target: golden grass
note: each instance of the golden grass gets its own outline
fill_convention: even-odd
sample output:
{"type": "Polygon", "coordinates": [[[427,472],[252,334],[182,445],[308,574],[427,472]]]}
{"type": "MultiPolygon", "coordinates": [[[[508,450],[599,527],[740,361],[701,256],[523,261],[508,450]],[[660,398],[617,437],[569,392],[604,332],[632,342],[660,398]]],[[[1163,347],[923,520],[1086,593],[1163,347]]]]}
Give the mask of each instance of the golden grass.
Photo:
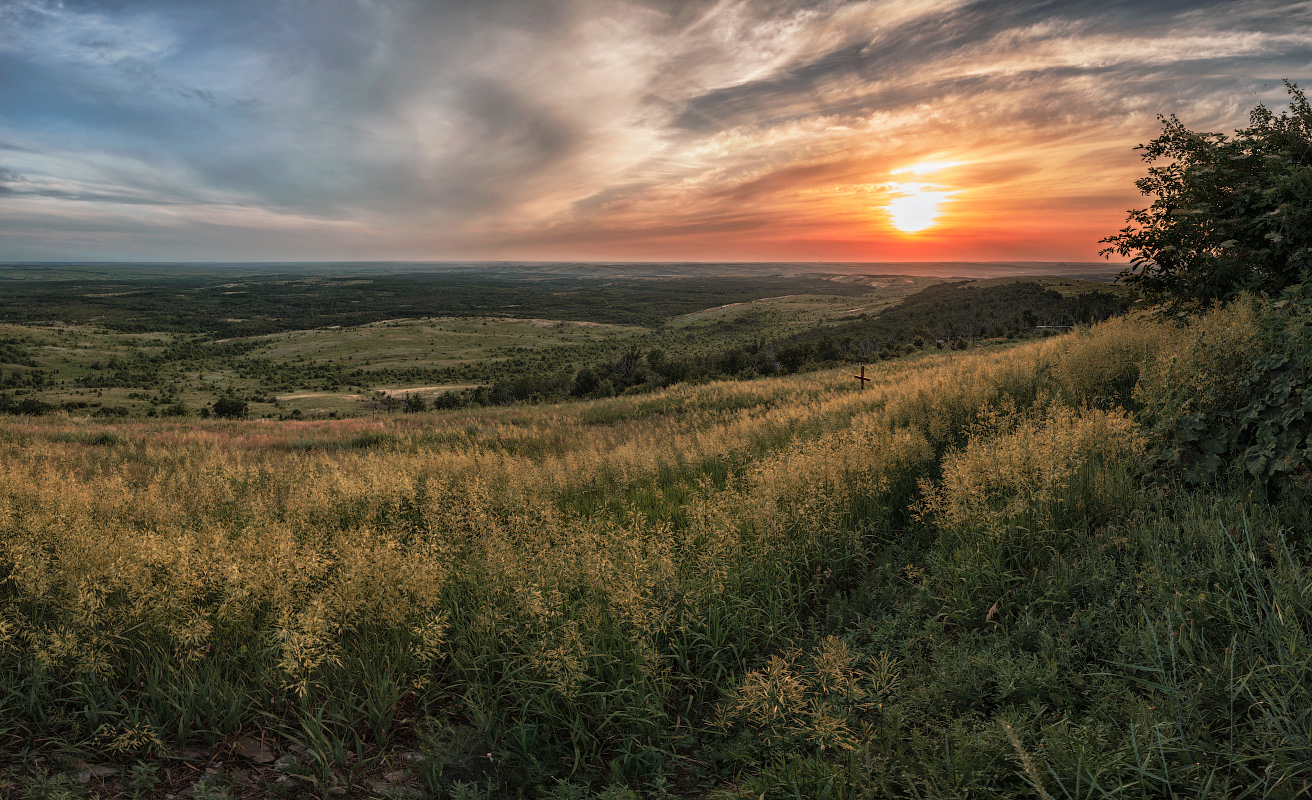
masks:
{"type": "Polygon", "coordinates": [[[541,684],[570,697],[587,678],[599,637],[622,638],[642,673],[656,679],[671,667],[663,643],[686,620],[753,582],[758,591],[774,590],[776,562],[862,547],[854,517],[897,516],[946,451],[942,482],[927,484],[927,509],[947,523],[1000,525],[1016,518],[1016,504],[1047,504],[1089,457],[1115,458],[1137,447],[1131,420],[1117,413],[1058,411],[1020,420],[986,443],[968,435],[1013,410],[1096,403],[1165,341],[1156,325],[1124,320],[1073,336],[996,351],[881,365],[866,391],[857,391],[846,370],[783,378],[677,387],[647,395],[549,407],[481,409],[369,421],[128,423],[103,425],[65,419],[0,421],[0,567],[5,573],[0,635],[11,652],[53,668],[113,675],[120,654],[146,641],[166,641],[179,663],[201,660],[218,648],[275,648],[284,687],[305,695],[361,629],[392,631],[407,643],[416,682],[454,654],[515,649],[541,684]]]}
{"type": "Polygon", "coordinates": [[[942,526],[955,529],[974,529],[998,535],[1020,524],[1053,528],[1075,519],[1097,521],[1122,500],[1130,484],[1114,482],[1115,472],[1104,468],[1143,453],[1144,439],[1135,422],[1123,411],[1086,410],[1080,413],[1064,407],[1052,407],[1042,416],[1000,418],[991,426],[994,430],[973,439],[965,448],[950,453],[944,460],[940,482],[924,481],[920,512],[942,526]]]}

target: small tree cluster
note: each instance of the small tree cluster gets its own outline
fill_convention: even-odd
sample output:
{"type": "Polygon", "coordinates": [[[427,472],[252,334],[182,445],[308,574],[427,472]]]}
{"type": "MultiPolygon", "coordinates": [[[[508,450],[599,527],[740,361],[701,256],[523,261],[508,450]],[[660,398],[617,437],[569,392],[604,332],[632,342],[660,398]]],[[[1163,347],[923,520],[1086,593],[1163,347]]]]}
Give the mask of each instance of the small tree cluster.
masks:
{"type": "Polygon", "coordinates": [[[246,417],[248,412],[247,402],[233,397],[224,397],[214,402],[212,411],[213,415],[222,418],[237,419],[246,417]]]}

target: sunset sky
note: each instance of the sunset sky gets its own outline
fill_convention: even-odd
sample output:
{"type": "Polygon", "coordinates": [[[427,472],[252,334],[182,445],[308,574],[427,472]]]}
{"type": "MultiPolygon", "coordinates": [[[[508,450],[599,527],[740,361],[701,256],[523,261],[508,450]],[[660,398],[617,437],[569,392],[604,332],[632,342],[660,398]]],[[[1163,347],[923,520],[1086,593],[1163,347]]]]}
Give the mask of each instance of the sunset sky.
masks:
{"type": "Polygon", "coordinates": [[[1283,106],[1282,77],[1312,84],[1312,2],[954,2],[711,2],[280,0],[49,2],[45,0],[0,0],[0,260],[358,260],[365,259],[704,260],[1095,260],[1101,238],[1121,228],[1127,208],[1142,204],[1132,184],[1144,169],[1132,147],[1155,136],[1157,113],[1174,113],[1196,130],[1233,130],[1259,101],[1283,106]]]}

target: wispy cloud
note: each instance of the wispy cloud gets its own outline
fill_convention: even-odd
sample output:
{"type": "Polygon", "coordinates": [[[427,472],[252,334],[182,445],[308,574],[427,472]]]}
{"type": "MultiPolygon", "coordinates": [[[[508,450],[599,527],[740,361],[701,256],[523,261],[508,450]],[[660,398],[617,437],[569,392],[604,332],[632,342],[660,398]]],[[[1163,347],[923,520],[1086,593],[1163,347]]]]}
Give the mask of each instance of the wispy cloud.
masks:
{"type": "Polygon", "coordinates": [[[0,227],[0,258],[772,258],[1089,258],[1134,202],[1135,144],[1154,134],[1156,113],[1175,113],[1199,128],[1232,128],[1258,100],[1280,102],[1282,77],[1304,79],[1312,59],[1312,2],[1017,3],[1000,0],[626,2],[595,0],[414,3],[355,0],[108,3],[0,0],[0,227]],[[912,183],[941,194],[935,226],[913,236],[894,227],[889,208],[912,183]]]}

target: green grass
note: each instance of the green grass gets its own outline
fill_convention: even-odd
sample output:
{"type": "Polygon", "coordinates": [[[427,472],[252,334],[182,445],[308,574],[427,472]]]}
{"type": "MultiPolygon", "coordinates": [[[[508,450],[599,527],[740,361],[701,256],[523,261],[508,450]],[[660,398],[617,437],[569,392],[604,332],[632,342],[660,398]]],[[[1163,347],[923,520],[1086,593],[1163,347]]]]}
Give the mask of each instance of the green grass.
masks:
{"type": "MultiPolygon", "coordinates": [[[[267,611],[232,621],[202,658],[179,664],[167,636],[143,626],[108,677],[42,664],[15,645],[0,651],[0,736],[12,791],[116,793],[62,779],[65,762],[146,763],[160,775],[152,799],[193,785],[184,748],[199,748],[225,764],[201,789],[258,792],[370,797],[401,785],[437,797],[938,798],[1300,797],[1312,788],[1312,576],[1312,506],[1305,469],[1269,495],[1236,473],[1208,486],[1189,486],[1137,456],[1085,459],[1038,504],[1007,516],[1005,525],[944,524],[919,504],[950,460],[977,458],[971,445],[999,440],[1024,422],[1041,434],[1054,404],[1077,421],[1091,419],[1088,400],[1130,396],[1114,369],[1092,384],[1069,374],[1083,349],[1124,342],[1129,324],[1055,343],[941,356],[879,368],[879,379],[922,383],[917,399],[853,401],[846,370],[753,383],[707,384],[565,406],[492,408],[424,415],[385,424],[135,423],[81,428],[58,420],[6,424],[5,447],[73,446],[93,469],[148,488],[188,457],[147,441],[187,433],[286,457],[363,468],[370,458],[396,458],[396,484],[376,489],[386,497],[334,495],[307,540],[336,528],[386,531],[398,547],[423,539],[436,485],[402,471],[402,458],[441,452],[477,455],[480,464],[542,465],[586,436],[710,435],[726,422],[752,421],[722,449],[634,472],[600,461],[588,479],[551,489],[550,508],[510,503],[455,538],[450,558],[458,568],[441,591],[451,624],[440,660],[420,659],[412,631],[356,620],[305,696],[287,690],[267,611]],[[649,591],[663,622],[641,635],[604,600],[603,588],[561,570],[515,584],[492,572],[498,562],[475,557],[495,524],[562,558],[581,558],[576,539],[592,536],[609,559],[644,550],[669,556],[670,573],[649,591]],[[889,463],[884,484],[847,495],[843,488],[768,498],[770,515],[735,510],[751,501],[751,470],[818,445],[835,449],[874,421],[887,426],[862,458],[876,459],[907,431],[924,437],[923,458],[889,463]],[[273,742],[286,768],[255,767],[230,754],[239,736],[258,734],[273,742]],[[572,644],[577,669],[568,687],[540,665],[544,647],[572,644]],[[555,592],[555,617],[526,616],[514,587],[555,592]],[[533,539],[551,511],[572,524],[533,539]],[[709,566],[699,550],[739,543],[709,566]],[[723,567],[721,584],[702,572],[723,567]]],[[[233,508],[210,510],[237,537],[269,510],[242,506],[244,496],[279,498],[275,460],[222,473],[237,489],[233,508]]],[[[34,607],[8,585],[4,619],[59,619],[57,609],[34,607]]],[[[5,535],[16,535],[29,511],[12,504],[5,535]]]]}
{"type": "MultiPolygon", "coordinates": [[[[23,280],[24,290],[37,292],[16,316],[34,318],[30,324],[0,324],[0,340],[17,340],[33,364],[0,364],[0,389],[32,396],[85,417],[104,409],[124,409],[135,418],[158,413],[163,405],[181,400],[194,414],[221,395],[234,394],[247,400],[251,416],[282,418],[297,412],[307,419],[375,414],[372,394],[416,391],[426,397],[524,376],[538,376],[605,363],[631,348],[661,347],[676,357],[711,354],[785,335],[844,315],[856,303],[865,308],[883,308],[935,279],[909,278],[875,280],[869,285],[807,277],[726,284],[715,278],[639,282],[634,290],[654,309],[667,303],[672,316],[652,319],[646,309],[637,324],[597,321],[575,304],[577,293],[621,291],[605,281],[571,280],[569,291],[552,293],[541,281],[510,281],[515,292],[529,292],[534,304],[500,304],[480,295],[477,282],[459,289],[472,295],[458,306],[458,315],[387,319],[391,292],[375,285],[375,277],[332,279],[341,292],[372,290],[362,302],[372,310],[374,321],[343,317],[344,324],[295,329],[324,321],[297,307],[282,310],[277,332],[261,336],[202,335],[188,330],[129,332],[111,315],[82,314],[86,319],[73,324],[58,316],[63,301],[86,294],[75,269],[68,276],[53,271],[47,282],[23,280]],[[744,301],[703,310],[697,299],[720,300],[725,290],[744,301]],[[793,291],[786,297],[754,300],[772,289],[793,291]],[[549,319],[520,318],[525,311],[553,315],[549,319]],[[57,317],[39,322],[42,313],[57,317]]],[[[214,291],[276,292],[322,279],[264,280],[238,287],[227,273],[196,283],[202,273],[181,273],[175,288],[183,294],[214,291]]],[[[164,278],[148,270],[122,279],[165,284],[164,278]]],[[[95,301],[132,301],[132,296],[94,290],[95,301]]],[[[159,315],[143,306],[137,325],[146,326],[159,315]]],[[[446,278],[435,277],[439,285],[421,291],[441,294],[446,278]]],[[[637,302],[626,295],[609,305],[637,302]]],[[[218,294],[224,302],[247,296],[218,294]]]]}
{"type": "MultiPolygon", "coordinates": [[[[935,343],[920,330],[925,314],[895,324],[896,347],[889,348],[884,328],[871,340],[866,327],[941,281],[917,277],[796,275],[749,282],[711,277],[619,281],[577,278],[456,278],[451,275],[270,275],[182,270],[171,284],[158,270],[128,271],[115,283],[98,268],[21,270],[20,293],[0,308],[19,324],[0,324],[0,359],[0,391],[19,399],[30,396],[80,416],[158,416],[169,406],[195,414],[221,396],[238,395],[256,418],[322,418],[377,414],[382,396],[415,393],[426,399],[483,386],[503,386],[486,400],[502,402],[510,390],[518,400],[567,395],[573,375],[586,366],[608,385],[613,363],[622,353],[662,350],[673,372],[642,361],[644,391],[670,381],[795,370],[834,360],[892,358],[935,343]],[[195,324],[183,323],[178,308],[194,302],[203,305],[195,324]],[[396,299],[408,296],[448,313],[418,317],[419,306],[396,299]],[[249,319],[230,303],[255,303],[263,311],[249,319]],[[817,350],[815,344],[829,332],[837,339],[817,350]],[[590,305],[582,301],[594,295],[610,298],[590,305]],[[850,353],[853,331],[864,333],[850,353]]],[[[1032,282],[1072,295],[1105,289],[1107,285],[1067,278],[1010,278],[981,281],[985,288],[1032,282]]],[[[613,391],[623,391],[629,379],[617,379],[613,391]]],[[[940,321],[948,316],[940,309],[929,316],[940,321]]]]}

